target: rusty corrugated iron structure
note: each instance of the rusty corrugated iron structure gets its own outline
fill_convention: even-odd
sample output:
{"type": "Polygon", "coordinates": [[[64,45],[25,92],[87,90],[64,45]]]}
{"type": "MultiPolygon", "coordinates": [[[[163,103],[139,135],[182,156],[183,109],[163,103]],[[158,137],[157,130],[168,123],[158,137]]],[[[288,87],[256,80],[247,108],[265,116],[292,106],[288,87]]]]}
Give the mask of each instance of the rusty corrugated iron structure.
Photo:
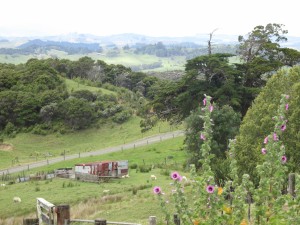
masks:
{"type": "Polygon", "coordinates": [[[103,180],[111,178],[120,178],[124,176],[128,175],[128,161],[126,160],[120,160],[118,161],[106,161],[96,162],[84,163],[76,164],[75,167],[75,177],[77,180],[92,181],[96,181],[103,180]]]}

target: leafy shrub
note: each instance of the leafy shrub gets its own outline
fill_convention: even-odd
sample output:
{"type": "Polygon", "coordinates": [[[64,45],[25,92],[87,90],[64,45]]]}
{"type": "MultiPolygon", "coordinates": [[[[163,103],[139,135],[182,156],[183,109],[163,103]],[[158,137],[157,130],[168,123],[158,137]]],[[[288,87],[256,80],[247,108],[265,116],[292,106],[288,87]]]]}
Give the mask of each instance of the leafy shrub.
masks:
{"type": "Polygon", "coordinates": [[[282,136],[282,139],[285,144],[287,150],[286,153],[289,159],[288,166],[290,171],[299,171],[300,157],[299,132],[300,122],[299,118],[300,118],[300,67],[296,66],[290,69],[282,69],[275,74],[268,80],[266,85],[255,100],[245,116],[240,127],[240,131],[237,137],[236,147],[237,151],[237,161],[239,169],[239,174],[248,173],[253,181],[255,178],[257,184],[258,176],[256,166],[263,161],[263,156],[261,153],[261,149],[263,146],[262,137],[264,137],[274,129],[275,121],[274,115],[276,115],[278,102],[279,102],[282,92],[290,96],[289,105],[289,109],[286,116],[289,124],[285,132],[282,136]]]}
{"type": "Polygon", "coordinates": [[[125,111],[123,111],[114,115],[112,118],[113,121],[120,124],[121,123],[125,122],[126,121],[131,117],[131,113],[127,110],[125,111]]]}
{"type": "Polygon", "coordinates": [[[130,169],[137,169],[138,167],[139,166],[135,163],[134,163],[130,165],[130,169]]]}
{"type": "Polygon", "coordinates": [[[147,165],[139,165],[138,170],[142,173],[147,173],[151,171],[152,167],[153,166],[147,165]]]}
{"type": "Polygon", "coordinates": [[[13,124],[10,122],[8,122],[5,127],[4,132],[4,134],[11,138],[15,137],[16,135],[16,129],[14,125],[15,124],[13,124]]]}
{"type": "Polygon", "coordinates": [[[42,135],[46,135],[49,133],[47,131],[43,129],[43,125],[37,124],[39,125],[34,126],[33,130],[32,128],[32,132],[33,134],[42,135]]]}

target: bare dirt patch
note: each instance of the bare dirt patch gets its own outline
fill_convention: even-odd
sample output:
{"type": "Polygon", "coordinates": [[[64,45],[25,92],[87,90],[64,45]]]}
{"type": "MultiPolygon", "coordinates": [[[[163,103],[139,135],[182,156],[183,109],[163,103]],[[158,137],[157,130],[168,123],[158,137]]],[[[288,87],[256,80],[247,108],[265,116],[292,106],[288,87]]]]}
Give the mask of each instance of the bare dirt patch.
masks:
{"type": "Polygon", "coordinates": [[[6,144],[2,143],[1,145],[0,143],[0,151],[12,151],[13,150],[13,146],[10,144],[6,144]]]}

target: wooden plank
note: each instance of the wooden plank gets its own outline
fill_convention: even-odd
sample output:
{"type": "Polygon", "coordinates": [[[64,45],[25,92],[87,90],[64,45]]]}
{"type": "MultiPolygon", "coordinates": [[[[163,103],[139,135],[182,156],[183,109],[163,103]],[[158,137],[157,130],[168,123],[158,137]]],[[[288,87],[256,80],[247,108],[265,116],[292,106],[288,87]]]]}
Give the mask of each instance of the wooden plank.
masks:
{"type": "Polygon", "coordinates": [[[47,211],[51,211],[54,206],[55,208],[55,205],[49,202],[42,198],[37,198],[37,204],[41,207],[47,211]]]}

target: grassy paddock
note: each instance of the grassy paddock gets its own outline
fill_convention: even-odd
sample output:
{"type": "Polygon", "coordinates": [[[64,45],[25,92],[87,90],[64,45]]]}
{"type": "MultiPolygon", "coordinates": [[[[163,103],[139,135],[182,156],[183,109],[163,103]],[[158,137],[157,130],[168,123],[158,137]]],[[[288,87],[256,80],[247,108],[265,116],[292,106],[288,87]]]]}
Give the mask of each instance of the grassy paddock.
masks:
{"type": "Polygon", "coordinates": [[[92,92],[100,92],[104,94],[115,95],[116,95],[116,93],[112,91],[102,88],[89,86],[87,85],[81,84],[73,80],[67,79],[65,79],[65,80],[69,94],[70,93],[74,91],[83,90],[88,90],[92,92]]]}
{"type": "Polygon", "coordinates": [[[18,55],[20,54],[12,55],[6,55],[0,54],[0,63],[10,63],[15,64],[26,63],[29,59],[34,58],[44,59],[49,58],[53,56],[57,57],[60,59],[68,59],[74,61],[86,56],[90,57],[95,60],[101,60],[109,64],[119,64],[123,65],[127,67],[136,66],[151,64],[158,62],[163,62],[161,67],[149,70],[144,70],[147,71],[160,71],[160,72],[172,70],[184,70],[184,66],[186,62],[185,57],[181,56],[176,56],[167,58],[165,57],[158,57],[154,55],[148,55],[136,54],[129,52],[120,51],[118,55],[114,57],[110,57],[106,56],[105,52],[102,54],[93,53],[87,54],[74,54],[70,55],[62,51],[52,50],[47,52],[47,54],[37,55],[18,55]]]}
{"type": "Polygon", "coordinates": [[[43,160],[50,157],[56,157],[64,155],[64,151],[67,154],[77,154],[81,152],[88,152],[108,147],[120,145],[126,143],[149,136],[170,131],[177,128],[172,127],[166,122],[160,122],[157,126],[143,134],[141,133],[139,125],[141,118],[134,116],[123,124],[102,124],[99,129],[95,128],[87,129],[79,132],[75,132],[62,135],[60,134],[52,134],[44,136],[27,133],[18,134],[14,139],[5,139],[4,142],[11,145],[13,149],[9,151],[0,151],[0,169],[11,167],[14,159],[14,165],[22,164],[39,160],[43,160]]]}
{"type": "MultiPolygon", "coordinates": [[[[143,165],[153,165],[154,167],[149,173],[142,173],[135,169],[130,169],[130,178],[124,179],[117,179],[111,180],[107,183],[102,183],[98,184],[65,179],[56,178],[52,180],[34,181],[9,185],[0,188],[0,219],[7,221],[14,217],[16,221],[23,216],[31,214],[35,211],[36,198],[41,197],[55,204],[70,204],[71,208],[71,217],[85,219],[105,218],[111,221],[117,221],[140,222],[146,224],[147,220],[150,215],[161,215],[157,200],[152,193],[152,187],[158,185],[167,188],[170,182],[169,173],[171,169],[182,170],[182,165],[186,158],[186,152],[182,150],[183,142],[183,136],[142,147],[104,155],[100,158],[96,156],[67,161],[46,167],[40,168],[38,170],[48,171],[55,168],[72,166],[78,162],[87,162],[99,160],[104,160],[125,159],[129,160],[129,166],[134,164],[143,165]],[[19,196],[23,201],[19,204],[13,204],[11,199],[15,196],[19,196]],[[157,180],[150,180],[151,173],[157,175],[157,180]],[[103,193],[103,190],[110,190],[108,195],[103,193]]],[[[35,173],[37,169],[27,172],[30,173],[35,173]]]]}

